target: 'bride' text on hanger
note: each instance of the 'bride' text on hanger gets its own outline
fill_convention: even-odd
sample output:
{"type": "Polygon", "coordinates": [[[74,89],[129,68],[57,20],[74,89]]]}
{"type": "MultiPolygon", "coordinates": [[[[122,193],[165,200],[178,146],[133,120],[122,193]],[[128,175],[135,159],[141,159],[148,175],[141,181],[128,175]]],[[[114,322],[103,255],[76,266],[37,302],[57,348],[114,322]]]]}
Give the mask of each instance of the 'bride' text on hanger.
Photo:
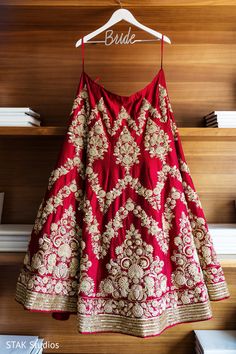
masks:
{"type": "Polygon", "coordinates": [[[129,27],[128,33],[125,34],[125,36],[122,32],[119,36],[119,34],[116,34],[114,37],[113,34],[113,30],[107,30],[105,33],[105,45],[109,46],[110,45],[114,43],[115,44],[133,44],[134,42],[135,34],[131,34],[131,27],[129,27]]]}

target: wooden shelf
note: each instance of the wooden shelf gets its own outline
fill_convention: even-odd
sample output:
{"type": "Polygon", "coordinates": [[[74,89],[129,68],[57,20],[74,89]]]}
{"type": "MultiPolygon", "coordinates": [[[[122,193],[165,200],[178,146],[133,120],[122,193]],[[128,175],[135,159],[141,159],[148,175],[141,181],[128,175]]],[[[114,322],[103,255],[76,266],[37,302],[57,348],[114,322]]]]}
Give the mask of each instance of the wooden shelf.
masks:
{"type": "MultiPolygon", "coordinates": [[[[236,140],[236,128],[207,128],[203,127],[201,128],[179,128],[180,136],[185,140],[190,140],[188,139],[195,140],[225,140],[227,137],[227,140],[236,140]]],[[[66,131],[66,126],[44,126],[42,127],[0,127],[0,135],[3,136],[63,136],[66,131]]]]}
{"type": "Polygon", "coordinates": [[[65,134],[66,128],[67,127],[61,126],[45,126],[41,127],[0,127],[0,135],[3,136],[53,136],[61,136],[65,134]]]}

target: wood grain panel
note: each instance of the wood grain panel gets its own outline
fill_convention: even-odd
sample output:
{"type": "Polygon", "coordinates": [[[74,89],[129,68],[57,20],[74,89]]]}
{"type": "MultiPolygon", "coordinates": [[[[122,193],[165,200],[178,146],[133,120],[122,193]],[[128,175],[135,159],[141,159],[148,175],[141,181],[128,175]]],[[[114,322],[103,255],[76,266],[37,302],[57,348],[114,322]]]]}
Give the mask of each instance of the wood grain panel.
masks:
{"type": "MultiPolygon", "coordinates": [[[[179,0],[181,1],[173,0],[165,0],[165,6],[201,6],[226,6],[235,5],[235,0],[179,0]]],[[[1,5],[20,6],[58,6],[65,7],[65,0],[1,0],[1,5]]],[[[67,6],[75,6],[76,8],[85,7],[91,8],[94,7],[104,7],[119,8],[120,6],[116,1],[112,0],[93,0],[88,2],[87,0],[80,1],[74,0],[66,0],[67,6]]],[[[128,1],[121,1],[123,7],[143,7],[143,0],[130,0],[128,1]]],[[[163,1],[159,0],[151,0],[145,3],[145,7],[163,6],[163,1]]]]}
{"type": "MultiPolygon", "coordinates": [[[[10,6],[2,6],[2,17],[1,28],[15,29],[13,28],[25,29],[27,20],[28,30],[42,29],[46,27],[58,29],[64,28],[66,30],[86,31],[92,28],[94,29],[107,21],[114,11],[114,7],[80,7],[78,12],[75,7],[65,6],[60,7],[52,6],[48,7],[40,6],[17,6],[13,8],[10,6]]],[[[184,30],[224,30],[235,31],[235,6],[187,6],[184,8],[178,6],[138,7],[133,6],[129,8],[137,18],[143,23],[149,26],[156,28],[158,22],[159,30],[164,29],[168,31],[180,29],[184,30]]],[[[127,28],[127,23],[123,22],[114,26],[113,29],[120,28],[127,28]]],[[[142,32],[143,36],[146,33],[142,32]]]]}
{"type": "MultiPolygon", "coordinates": [[[[1,45],[0,74],[2,78],[0,89],[0,105],[9,106],[30,105],[41,113],[45,124],[64,125],[70,111],[81,73],[81,48],[76,49],[74,45],[77,39],[96,28],[107,20],[116,6],[113,2],[94,2],[81,7],[83,3],[58,1],[54,7],[51,1],[20,1],[13,7],[14,1],[1,2],[0,21],[1,32],[0,37],[1,45]]],[[[236,6],[232,6],[232,2],[224,2],[225,6],[215,6],[223,3],[215,1],[205,1],[196,6],[196,1],[167,1],[164,6],[157,1],[153,1],[144,7],[132,1],[126,4],[142,22],[168,35],[172,41],[172,45],[164,44],[164,65],[169,93],[178,126],[203,126],[202,116],[214,109],[235,110],[235,81],[236,55],[235,32],[236,6]]],[[[151,81],[160,66],[160,42],[130,46],[122,46],[86,45],[86,71],[94,78],[100,75],[102,84],[109,90],[121,95],[128,95],[138,90],[151,81]]],[[[126,31],[129,25],[124,22],[113,27],[114,31],[126,31]]],[[[138,38],[154,38],[140,31],[133,27],[134,32],[138,38]]]]}
{"type": "MultiPolygon", "coordinates": [[[[186,324],[182,324],[167,330],[159,336],[146,339],[138,338],[127,335],[107,333],[102,334],[84,335],[78,334],[76,330],[76,316],[74,315],[67,321],[57,321],[51,318],[50,314],[34,313],[23,310],[22,306],[14,300],[15,288],[17,277],[22,263],[17,254],[14,262],[14,253],[9,258],[7,262],[7,256],[3,257],[0,253],[0,283],[1,291],[0,314],[1,318],[0,329],[1,333],[10,334],[18,334],[39,335],[44,338],[49,343],[55,342],[59,343],[60,347],[57,353],[103,353],[116,354],[120,353],[125,354],[135,353],[140,354],[171,354],[174,352],[177,354],[194,354],[194,337],[192,331],[195,329],[234,329],[236,324],[236,305],[235,301],[236,293],[236,275],[235,268],[224,268],[225,273],[231,295],[229,299],[217,302],[212,302],[213,319],[206,321],[186,324]]],[[[46,349],[44,353],[55,353],[55,350],[46,349]]]]}
{"type": "Polygon", "coordinates": [[[49,175],[56,161],[62,141],[61,137],[41,137],[39,141],[31,137],[15,139],[10,137],[9,138],[0,140],[0,160],[5,169],[1,169],[0,180],[0,189],[5,192],[5,196],[3,212],[3,223],[24,223],[24,219],[28,223],[35,219],[38,208],[47,186],[49,175]]]}

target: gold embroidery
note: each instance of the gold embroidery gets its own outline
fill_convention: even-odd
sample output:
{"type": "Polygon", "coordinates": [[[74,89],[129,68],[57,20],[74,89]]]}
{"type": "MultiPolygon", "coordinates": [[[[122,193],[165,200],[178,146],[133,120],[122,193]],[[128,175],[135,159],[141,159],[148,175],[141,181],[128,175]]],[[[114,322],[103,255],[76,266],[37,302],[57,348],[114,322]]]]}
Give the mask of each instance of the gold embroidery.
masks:
{"type": "Polygon", "coordinates": [[[50,190],[52,186],[61,176],[65,175],[69,172],[74,168],[77,167],[77,170],[79,174],[83,180],[85,179],[85,175],[84,166],[80,158],[76,156],[71,159],[72,158],[67,158],[66,162],[62,165],[51,172],[50,177],[48,183],[48,190],[50,190]]]}
{"type": "Polygon", "coordinates": [[[32,260],[28,251],[24,259],[24,268],[20,274],[18,281],[20,283],[26,288],[20,291],[28,291],[32,293],[46,293],[51,295],[72,296],[77,296],[77,276],[78,266],[79,244],[79,238],[81,234],[81,230],[78,225],[73,208],[70,206],[66,211],[65,209],[62,216],[57,223],[51,223],[50,228],[50,234],[45,233],[38,239],[38,251],[34,253],[32,260]]]}
{"type": "Polygon", "coordinates": [[[84,89],[81,89],[78,95],[74,100],[72,108],[70,115],[72,115],[75,111],[81,104],[82,101],[83,103],[84,101],[87,112],[89,112],[90,106],[89,100],[88,98],[87,85],[85,84],[83,88],[84,89]]]}
{"type": "Polygon", "coordinates": [[[82,196],[83,196],[83,192],[82,190],[78,190],[78,188],[77,184],[75,180],[72,180],[68,186],[66,185],[60,189],[56,195],[51,197],[47,199],[46,203],[40,207],[40,212],[37,216],[35,221],[33,230],[37,233],[41,230],[49,215],[55,212],[59,206],[64,204],[63,203],[64,199],[68,197],[71,193],[73,193],[76,199],[81,202],[82,196]]]}
{"type": "MultiPolygon", "coordinates": [[[[191,227],[190,222],[186,214],[182,212],[180,220],[180,230],[179,235],[174,238],[174,244],[177,246],[178,250],[174,250],[171,259],[176,265],[176,269],[172,272],[172,278],[174,285],[178,288],[185,286],[191,289],[192,288],[198,289],[198,284],[203,282],[203,275],[200,267],[197,261],[198,259],[196,249],[194,244],[192,231],[191,227]]],[[[199,293],[202,291],[199,287],[199,293]]]]}
{"type": "Polygon", "coordinates": [[[186,185],[188,184],[184,181],[183,180],[182,184],[185,192],[189,201],[191,201],[195,203],[197,207],[202,208],[201,203],[199,199],[198,195],[194,189],[192,189],[190,185],[186,185]]]}
{"type": "MultiPolygon", "coordinates": [[[[207,283],[207,287],[209,295],[210,300],[214,301],[219,300],[225,297],[226,298],[230,296],[229,291],[225,281],[222,281],[218,283],[207,283]]],[[[220,276],[222,279],[222,274],[220,276]]]]}
{"type": "Polygon", "coordinates": [[[92,238],[92,244],[94,253],[98,259],[102,258],[106,255],[110,245],[111,239],[118,236],[118,231],[123,225],[122,221],[126,218],[129,212],[132,212],[136,217],[140,218],[141,222],[141,226],[146,227],[149,234],[155,237],[162,251],[166,253],[168,249],[168,244],[166,238],[166,233],[158,226],[158,222],[151,217],[147,215],[145,211],[130,198],[128,198],[124,207],[123,206],[116,212],[115,217],[106,224],[106,230],[101,234],[98,227],[98,223],[93,213],[91,205],[89,200],[86,200],[84,204],[84,213],[85,215],[83,220],[85,221],[87,231],[91,234],[92,238]]]}
{"type": "Polygon", "coordinates": [[[102,115],[102,118],[106,126],[108,132],[111,136],[115,135],[117,131],[121,126],[122,121],[126,119],[128,126],[134,130],[138,136],[142,134],[144,126],[146,119],[147,111],[154,118],[158,119],[162,122],[166,122],[167,116],[163,116],[164,108],[166,105],[165,99],[160,92],[160,99],[163,104],[163,111],[161,115],[156,108],[154,108],[146,98],[143,98],[142,101],[139,113],[135,119],[129,115],[123,105],[120,110],[120,111],[114,120],[113,127],[111,127],[110,117],[109,117],[104,101],[102,97],[100,98],[98,103],[92,111],[90,116],[89,121],[96,118],[99,111],[102,115]]]}
{"type": "Polygon", "coordinates": [[[127,187],[129,185],[134,189],[136,193],[144,197],[150,204],[154,209],[159,210],[161,207],[161,193],[168,177],[168,175],[182,182],[182,178],[180,173],[176,166],[170,166],[166,164],[162,168],[162,170],[158,171],[158,180],[154,189],[149,189],[143,186],[140,182],[138,178],[133,178],[127,171],[123,179],[118,179],[116,184],[114,188],[109,191],[103,190],[99,183],[98,174],[94,172],[92,166],[87,166],[86,170],[86,174],[90,183],[90,185],[96,196],[99,203],[100,209],[105,214],[111,204],[127,187]]]}
{"type": "Polygon", "coordinates": [[[149,118],[147,122],[144,140],[145,150],[149,151],[151,157],[157,157],[163,162],[165,162],[166,156],[170,150],[171,151],[173,150],[170,146],[171,141],[169,138],[168,134],[163,131],[154,121],[149,118]]]}
{"type": "MultiPolygon", "coordinates": [[[[143,313],[142,302],[146,301],[147,297],[153,296],[157,297],[161,297],[166,290],[167,286],[167,279],[165,275],[161,273],[164,263],[158,256],[153,256],[153,247],[142,240],[141,234],[135,228],[133,224],[131,224],[130,228],[126,233],[126,238],[124,242],[121,246],[117,246],[115,250],[116,258],[111,260],[106,266],[109,276],[100,282],[100,288],[101,294],[98,295],[103,297],[111,295],[115,299],[122,299],[126,298],[131,301],[129,307],[123,307],[119,302],[119,308],[120,314],[126,314],[131,311],[134,317],[142,317],[143,313]]],[[[105,312],[109,312],[109,305],[104,308],[105,312]]]]}
{"type": "Polygon", "coordinates": [[[79,283],[78,294],[93,295],[94,291],[94,280],[90,277],[87,274],[88,269],[92,266],[92,262],[89,259],[88,254],[85,253],[86,244],[82,239],[80,245],[81,250],[80,265],[80,272],[79,283]]]}
{"type": "MultiPolygon", "coordinates": [[[[211,236],[209,232],[208,227],[204,218],[194,215],[190,209],[189,214],[194,240],[195,245],[198,255],[201,267],[203,271],[204,277],[209,289],[209,284],[225,282],[225,278],[221,267],[216,255],[215,249],[214,249],[211,236]]],[[[228,292],[227,287],[225,283],[225,291],[228,292]]]]}
{"type": "Polygon", "coordinates": [[[159,89],[159,94],[160,106],[162,117],[161,121],[163,122],[167,122],[168,118],[168,111],[173,113],[170,102],[167,92],[166,88],[160,84],[158,85],[159,89]]]}
{"type": "MultiPolygon", "coordinates": [[[[109,313],[99,313],[99,308],[101,308],[105,300],[97,299],[92,299],[90,303],[81,299],[79,301],[79,308],[80,312],[78,315],[78,330],[83,333],[88,333],[104,331],[119,332],[133,335],[143,337],[158,335],[165,329],[171,326],[184,322],[189,322],[199,320],[205,320],[211,318],[212,315],[210,303],[207,301],[203,303],[199,303],[184,305],[178,305],[170,307],[162,311],[159,316],[155,311],[151,318],[151,316],[144,319],[130,316],[125,317],[116,313],[111,314],[109,313]],[[89,316],[88,313],[94,308],[98,309],[97,312],[92,312],[89,316]]],[[[150,307],[149,301],[145,304],[143,304],[144,309],[150,307]]],[[[120,301],[116,301],[116,307],[118,308],[120,301]]],[[[161,305],[158,301],[159,306],[163,308],[163,301],[161,305]]],[[[128,304],[126,304],[126,305],[128,309],[128,304]]]]}
{"type": "Polygon", "coordinates": [[[74,145],[76,151],[76,155],[79,156],[81,150],[85,148],[86,146],[86,138],[88,129],[87,124],[87,114],[84,105],[77,113],[70,125],[67,132],[68,138],[68,142],[74,145]]]}
{"type": "Polygon", "coordinates": [[[188,206],[187,201],[193,201],[200,207],[196,192],[183,180],[180,171],[189,173],[187,164],[179,158],[180,168],[166,164],[168,153],[172,150],[169,135],[154,122],[157,118],[164,124],[169,118],[171,130],[175,140],[178,140],[178,131],[174,121],[167,91],[164,87],[159,84],[160,113],[146,98],[142,100],[139,113],[136,117],[131,117],[122,105],[112,127],[110,117],[102,97],[90,112],[90,108],[86,84],[74,102],[71,114],[75,114],[68,130],[68,141],[75,149],[76,157],[67,160],[52,172],[49,181],[49,191],[60,176],[65,175],[75,167],[83,180],[87,177],[102,212],[107,212],[110,205],[123,191],[128,185],[140,196],[145,198],[153,208],[153,216],[149,216],[139,203],[131,198],[126,200],[107,224],[103,225],[105,231],[101,232],[99,223],[93,210],[90,198],[78,188],[78,182],[74,179],[66,186],[57,191],[57,195],[42,201],[36,218],[34,232],[44,231],[39,239],[38,249],[30,259],[29,250],[25,257],[24,266],[17,283],[17,292],[16,299],[30,309],[67,311],[72,312],[78,311],[79,329],[84,332],[107,330],[122,332],[143,336],[158,334],[168,326],[183,322],[199,319],[208,319],[211,315],[208,293],[211,299],[219,299],[228,294],[222,270],[217,260],[204,218],[194,216],[188,206]],[[103,159],[109,148],[107,132],[112,136],[117,133],[124,119],[128,123],[119,134],[114,150],[115,162],[125,168],[125,176],[109,191],[105,191],[99,183],[98,175],[93,169],[93,162],[97,159],[103,159]],[[130,172],[131,167],[139,162],[141,151],[134,136],[141,136],[145,126],[144,145],[151,157],[161,159],[162,167],[157,173],[157,182],[153,189],[144,187],[138,178],[133,178],[130,172]],[[50,231],[42,229],[49,215],[56,213],[57,209],[73,192],[76,202],[76,212],[71,205],[58,221],[50,223],[50,231]],[[106,264],[106,275],[99,274],[98,289],[90,274],[95,274],[97,259],[103,259],[102,263],[106,264]],[[131,212],[138,220],[138,225],[146,228],[147,236],[145,240],[133,222],[126,231],[126,219],[131,212]],[[87,244],[82,239],[82,230],[78,225],[76,214],[79,210],[83,211],[83,222],[89,235],[87,244]],[[180,226],[179,234],[173,237],[173,250],[171,250],[171,260],[167,257],[173,220],[180,226]],[[183,186],[185,193],[176,187],[164,188],[169,178],[173,178],[183,186]],[[179,200],[186,208],[190,218],[183,211],[179,221],[174,218],[180,215],[173,212],[177,208],[179,200]],[[88,154],[86,172],[80,154],[86,150],[88,154]],[[167,283],[166,258],[171,264],[171,276],[167,283]],[[121,239],[123,233],[118,232],[121,228],[126,232],[125,239],[121,239]],[[160,213],[162,197],[164,202],[164,212],[160,213]],[[134,137],[127,127],[133,129],[134,137]],[[92,247],[93,255],[87,245],[92,247]],[[95,120],[93,126],[87,127],[95,120]],[[202,269],[199,264],[198,257],[201,263],[202,269]],[[203,277],[207,280],[204,284],[203,277]]]}
{"type": "Polygon", "coordinates": [[[125,167],[126,171],[129,171],[130,167],[134,164],[139,162],[138,156],[140,155],[140,150],[137,144],[131,135],[129,131],[125,125],[116,143],[114,150],[114,156],[118,157],[117,158],[115,163],[120,164],[125,167]]]}
{"type": "Polygon", "coordinates": [[[180,158],[177,160],[179,160],[180,166],[180,170],[187,173],[188,174],[190,174],[190,171],[188,166],[187,163],[180,158]]]}
{"type": "Polygon", "coordinates": [[[100,120],[99,120],[95,122],[95,123],[90,129],[88,135],[88,140],[87,142],[88,146],[87,150],[88,160],[88,164],[90,167],[92,163],[97,159],[103,159],[104,157],[104,153],[107,152],[108,148],[108,141],[105,134],[102,124],[100,120]]]}
{"type": "MultiPolygon", "coordinates": [[[[50,312],[55,311],[77,312],[77,295],[63,294],[47,294],[45,289],[43,293],[28,289],[25,285],[18,281],[16,288],[16,295],[15,299],[19,302],[23,304],[26,309],[37,311],[46,311],[50,312]]],[[[28,274],[23,271],[22,276],[28,277],[28,274]]],[[[76,285],[75,281],[73,285],[76,291],[76,285]]]]}

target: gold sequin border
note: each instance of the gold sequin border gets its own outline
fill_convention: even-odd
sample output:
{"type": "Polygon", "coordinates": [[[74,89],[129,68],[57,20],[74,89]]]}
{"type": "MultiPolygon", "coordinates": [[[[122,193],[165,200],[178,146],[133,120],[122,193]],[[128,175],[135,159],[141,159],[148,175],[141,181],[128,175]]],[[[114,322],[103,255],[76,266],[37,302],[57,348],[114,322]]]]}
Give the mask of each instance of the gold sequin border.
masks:
{"type": "Polygon", "coordinates": [[[212,318],[212,313],[210,303],[209,301],[203,303],[189,304],[167,309],[167,310],[157,317],[146,319],[128,318],[123,316],[106,314],[100,314],[89,316],[78,314],[78,331],[81,333],[108,332],[117,332],[142,337],[158,335],[167,328],[181,323],[206,320],[212,318]]]}
{"type": "Polygon", "coordinates": [[[64,296],[55,294],[47,294],[39,293],[31,291],[19,282],[17,282],[15,299],[20,303],[26,308],[30,310],[37,311],[42,311],[49,312],[56,311],[77,312],[77,297],[70,297],[67,295],[64,296]]]}
{"type": "Polygon", "coordinates": [[[206,284],[207,286],[209,296],[210,300],[214,301],[215,300],[220,300],[224,298],[226,298],[230,296],[229,291],[227,285],[225,281],[222,282],[213,284],[214,283],[209,284],[209,283],[206,284]]]}

